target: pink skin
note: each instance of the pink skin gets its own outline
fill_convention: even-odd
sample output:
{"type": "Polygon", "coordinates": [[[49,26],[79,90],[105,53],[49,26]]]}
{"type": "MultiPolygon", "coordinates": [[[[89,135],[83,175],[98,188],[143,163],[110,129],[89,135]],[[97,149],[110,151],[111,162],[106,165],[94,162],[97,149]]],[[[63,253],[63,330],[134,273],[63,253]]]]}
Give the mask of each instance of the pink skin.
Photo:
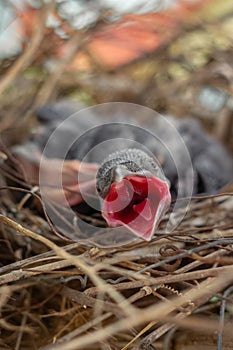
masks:
{"type": "Polygon", "coordinates": [[[120,182],[116,182],[112,183],[109,192],[104,200],[102,214],[109,226],[113,227],[120,226],[124,226],[136,235],[146,240],[151,240],[155,228],[157,228],[163,216],[170,206],[171,201],[171,197],[168,184],[158,178],[153,176],[149,177],[141,176],[127,176],[120,182]]]}
{"type": "MultiPolygon", "coordinates": [[[[149,241],[152,237],[155,228],[157,228],[163,216],[170,206],[171,198],[168,184],[165,182],[153,176],[149,177],[141,176],[127,176],[122,181],[112,183],[110,190],[103,202],[102,215],[110,227],[124,226],[139,237],[149,241]]],[[[64,206],[73,206],[83,202],[83,198],[80,192],[91,194],[95,194],[96,189],[96,175],[98,168],[97,164],[82,163],[77,160],[44,159],[40,165],[40,154],[27,157],[17,154],[15,156],[19,162],[19,166],[22,168],[26,182],[39,185],[39,174],[43,174],[44,191],[50,200],[64,206]]]]}
{"type": "Polygon", "coordinates": [[[98,170],[98,164],[83,163],[77,160],[71,160],[49,159],[43,158],[43,162],[40,164],[41,154],[33,155],[33,159],[16,153],[15,157],[18,161],[26,182],[36,185],[40,183],[39,179],[42,173],[43,192],[46,192],[46,196],[51,200],[59,204],[66,206],[71,206],[79,204],[84,201],[80,192],[84,192],[90,194],[95,194],[96,174],[98,170]],[[62,181],[62,187],[60,184],[62,181]]]}
{"type": "Polygon", "coordinates": [[[95,195],[96,181],[96,174],[98,169],[98,165],[94,164],[85,163],[75,160],[65,160],[64,162],[58,159],[51,160],[45,161],[41,164],[42,168],[40,171],[43,175],[43,181],[48,185],[48,189],[46,191],[46,195],[52,200],[59,204],[66,206],[73,206],[79,204],[83,201],[82,193],[87,193],[91,195],[95,195]],[[62,186],[59,186],[59,175],[57,174],[61,174],[62,180],[62,186]],[[58,183],[56,183],[56,179],[58,179],[58,183]],[[57,189],[53,187],[57,185],[57,189]]]}

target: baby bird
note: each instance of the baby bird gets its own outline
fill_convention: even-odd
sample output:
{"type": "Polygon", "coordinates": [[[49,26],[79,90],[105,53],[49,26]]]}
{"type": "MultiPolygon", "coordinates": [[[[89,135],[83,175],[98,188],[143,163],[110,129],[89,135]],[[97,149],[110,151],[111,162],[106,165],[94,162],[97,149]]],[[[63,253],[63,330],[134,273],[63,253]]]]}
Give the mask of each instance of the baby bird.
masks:
{"type": "MultiPolygon", "coordinates": [[[[43,107],[37,111],[37,117],[40,124],[36,134],[31,136],[25,144],[13,148],[14,154],[21,162],[30,182],[39,182],[39,163],[42,152],[45,160],[44,171],[47,182],[56,183],[56,166],[62,167],[62,182],[68,204],[73,206],[85,200],[81,191],[89,191],[96,189],[101,199],[101,208],[102,216],[110,227],[124,226],[136,235],[149,241],[164,215],[170,206],[172,198],[194,194],[215,192],[232,180],[232,161],[226,150],[214,139],[205,133],[199,122],[191,118],[179,120],[169,117],[163,118],[156,124],[155,120],[145,123],[135,122],[132,115],[115,115],[104,117],[95,112],[92,108],[82,111],[81,116],[76,118],[74,113],[82,110],[83,106],[66,100],[43,107]],[[167,121],[176,131],[175,136],[167,126],[167,121]],[[185,162],[184,148],[191,162],[185,162]]],[[[62,192],[54,191],[53,199],[59,201],[62,192]]]]}

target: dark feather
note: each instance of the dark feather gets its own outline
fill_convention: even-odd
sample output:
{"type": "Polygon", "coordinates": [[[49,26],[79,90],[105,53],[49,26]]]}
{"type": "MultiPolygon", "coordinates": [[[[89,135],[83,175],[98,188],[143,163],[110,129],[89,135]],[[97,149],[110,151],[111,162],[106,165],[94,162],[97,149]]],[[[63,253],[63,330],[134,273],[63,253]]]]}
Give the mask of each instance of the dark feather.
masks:
{"type": "MultiPolygon", "coordinates": [[[[146,123],[135,122],[132,115],[115,115],[106,117],[95,114],[94,109],[84,109],[81,114],[77,113],[77,118],[67,118],[82,109],[82,105],[67,101],[57,103],[45,106],[37,111],[37,116],[42,125],[39,129],[37,135],[32,137],[31,141],[37,145],[38,149],[42,152],[52,132],[65,120],[50,142],[50,147],[46,149],[46,157],[59,158],[63,157],[63,149],[69,149],[65,158],[83,160],[87,162],[102,163],[111,153],[129,148],[136,148],[153,154],[161,164],[165,175],[171,183],[172,194],[176,196],[178,178],[177,167],[181,170],[179,181],[182,197],[190,193],[190,175],[192,171],[189,165],[185,164],[183,155],[184,149],[182,142],[177,142],[178,136],[173,134],[163,119],[158,122],[153,119],[146,123]],[[76,140],[69,148],[70,139],[76,140]],[[135,125],[126,125],[133,123],[135,125]]],[[[190,118],[180,120],[170,117],[166,118],[175,126],[189,152],[194,173],[194,194],[201,193],[212,193],[224,186],[232,180],[232,159],[223,146],[216,140],[207,134],[198,121],[190,118]]],[[[27,144],[17,148],[17,152],[26,153],[27,144]]],[[[34,156],[28,154],[29,158],[34,156]]]]}

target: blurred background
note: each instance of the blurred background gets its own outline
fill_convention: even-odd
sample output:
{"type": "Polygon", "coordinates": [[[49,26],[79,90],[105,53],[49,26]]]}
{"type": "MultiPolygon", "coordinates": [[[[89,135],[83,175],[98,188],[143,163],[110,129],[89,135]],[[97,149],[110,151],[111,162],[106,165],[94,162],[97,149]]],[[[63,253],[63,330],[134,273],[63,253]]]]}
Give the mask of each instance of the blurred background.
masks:
{"type": "Polygon", "coordinates": [[[21,141],[34,124],[33,111],[46,102],[66,98],[77,100],[86,105],[114,101],[126,101],[144,105],[163,113],[174,115],[178,117],[191,116],[200,119],[206,128],[219,139],[232,151],[233,67],[232,51],[233,41],[233,2],[228,0],[135,0],[128,2],[109,0],[86,1],[82,0],[2,0],[0,4],[1,27],[0,32],[0,60],[1,64],[0,75],[0,130],[3,136],[3,141],[7,146],[21,141]]]}
{"type": "MultiPolygon", "coordinates": [[[[62,265],[50,266],[50,249],[36,239],[31,239],[20,233],[19,226],[4,225],[4,219],[9,218],[21,224],[21,233],[24,227],[31,229],[39,237],[45,237],[63,247],[66,243],[60,236],[56,236],[51,225],[35,211],[27,209],[27,202],[33,193],[37,193],[39,187],[23,186],[30,189],[17,205],[9,199],[4,176],[14,180],[18,174],[3,161],[11,157],[9,151],[12,145],[22,143],[32,131],[36,130],[35,110],[48,102],[64,99],[70,99],[88,106],[111,101],[131,102],[150,107],[159,112],[181,118],[190,116],[200,120],[205,129],[223,143],[233,155],[233,0],[227,0],[19,0],[0,0],[0,175],[1,236],[0,240],[1,250],[0,269],[1,285],[1,349],[56,349],[53,344],[64,335],[64,342],[82,333],[82,326],[90,320],[87,336],[92,339],[92,331],[104,325],[102,318],[97,327],[92,321],[98,314],[95,309],[87,306],[85,290],[94,286],[88,275],[82,272],[77,276],[77,269],[62,259],[54,262],[62,265]],[[62,287],[66,284],[72,286],[76,299],[62,287]]],[[[154,252],[157,242],[146,245],[147,250],[132,247],[130,260],[122,255],[121,271],[107,269],[102,272],[102,278],[113,285],[128,278],[131,289],[122,291],[123,295],[141,308],[171,297],[180,296],[188,288],[199,285],[203,293],[212,274],[206,274],[207,283],[195,280],[160,286],[149,296],[146,289],[135,289],[134,281],[131,277],[135,271],[144,272],[144,267],[172,256],[177,253],[177,257],[172,264],[156,268],[152,265],[144,276],[167,276],[177,272],[181,263],[178,253],[183,253],[186,247],[189,255],[182,262],[185,269],[180,268],[180,275],[189,270],[220,268],[232,264],[232,191],[229,196],[213,198],[194,203],[181,226],[181,235],[169,242],[169,249],[158,257],[154,252]],[[190,249],[196,247],[195,256],[190,249]],[[228,236],[229,241],[219,241],[228,236]],[[130,272],[126,276],[123,268],[130,272]],[[180,245],[170,247],[174,242],[180,245]]],[[[155,322],[153,330],[127,329],[108,339],[109,344],[94,342],[85,350],[139,349],[139,345],[129,348],[132,337],[145,341],[142,349],[167,350],[198,349],[216,349],[217,339],[216,326],[207,334],[193,332],[198,321],[189,324],[190,330],[172,328],[170,321],[165,319],[167,323],[155,322]]],[[[205,317],[201,326],[209,324],[207,319],[218,322],[221,306],[218,349],[232,349],[232,293],[232,286],[221,297],[220,293],[226,285],[195,301],[182,310],[177,308],[176,319],[181,320],[194,312],[205,317]],[[224,319],[224,304],[227,299],[229,305],[226,315],[231,321],[223,348],[221,341],[224,319]]],[[[118,250],[98,250],[77,242],[72,252],[82,257],[91,264],[100,261],[108,265],[118,250]]],[[[118,320],[121,314],[116,313],[108,322],[118,320]]],[[[198,278],[204,279],[201,270],[198,278]]],[[[223,276],[233,275],[227,271],[223,276]]],[[[93,219],[98,223],[98,216],[93,219]]]]}

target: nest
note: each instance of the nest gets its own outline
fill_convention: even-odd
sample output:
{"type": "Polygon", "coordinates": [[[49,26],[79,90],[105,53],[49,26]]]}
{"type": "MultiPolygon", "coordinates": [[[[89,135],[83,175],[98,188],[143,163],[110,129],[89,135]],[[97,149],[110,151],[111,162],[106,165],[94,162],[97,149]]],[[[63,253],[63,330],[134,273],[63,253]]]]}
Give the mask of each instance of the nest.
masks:
{"type": "MultiPolygon", "coordinates": [[[[1,326],[2,330],[0,344],[1,349],[129,349],[181,349],[184,344],[191,350],[198,339],[200,345],[209,345],[211,349],[215,347],[216,342],[225,349],[232,348],[232,328],[231,324],[232,304],[231,298],[233,277],[233,258],[232,254],[233,234],[233,192],[227,190],[215,196],[192,198],[186,214],[180,205],[173,217],[185,216],[181,224],[170,234],[157,233],[151,242],[136,241],[120,246],[98,247],[89,240],[81,240],[73,241],[62,238],[50,221],[48,217],[39,215],[36,211],[25,206],[31,196],[41,199],[34,189],[23,190],[5,185],[2,177],[1,198],[1,251],[0,286],[1,326]],[[12,201],[11,193],[17,191],[25,192],[19,204],[12,201]]],[[[10,175],[8,166],[4,165],[1,172],[10,175]]],[[[88,216],[88,220],[96,224],[96,218],[88,216]]],[[[162,221],[162,228],[166,226],[168,218],[162,221]]]]}
{"type": "MultiPolygon", "coordinates": [[[[86,75],[69,73],[64,70],[85,41],[79,31],[69,40],[70,48],[55,71],[42,78],[45,72],[41,70],[41,55],[50,56],[45,47],[41,50],[41,42],[51,49],[51,41],[45,34],[46,14],[49,10],[44,7],[29,46],[8,71],[3,70],[0,88],[2,117],[0,129],[5,132],[4,140],[7,146],[0,151],[0,209],[0,242],[1,246],[0,263],[0,324],[1,328],[0,349],[29,350],[75,350],[79,349],[124,350],[128,349],[167,350],[184,350],[203,349],[232,349],[233,241],[233,192],[231,187],[214,196],[192,198],[186,213],[180,205],[174,214],[174,219],[184,217],[179,226],[168,235],[157,232],[150,243],[137,240],[127,244],[115,246],[98,246],[88,239],[72,240],[61,236],[47,216],[37,188],[22,181],[5,160],[11,158],[9,149],[12,144],[19,143],[33,122],[30,118],[31,111],[51,99],[67,96],[76,88],[76,92],[89,102],[126,101],[141,103],[162,112],[174,113],[182,117],[188,114],[198,118],[232,150],[232,57],[232,13],[202,24],[196,23],[193,30],[202,29],[196,32],[197,41],[192,35],[192,28],[188,30],[184,43],[179,41],[137,69],[143,63],[138,61],[135,66],[130,66],[117,75],[107,73],[86,75]],[[209,112],[209,106],[196,103],[203,95],[202,86],[223,89],[229,101],[219,110],[209,112]],[[28,203],[32,198],[41,203],[41,213],[28,203]],[[21,193],[21,200],[16,203],[11,196],[17,192],[21,193]],[[4,179],[14,180],[17,176],[17,185],[12,187],[4,179]],[[199,45],[201,35],[203,39],[199,45]]],[[[99,217],[89,216],[83,218],[98,226],[103,224],[99,217]]],[[[161,225],[161,230],[168,224],[166,216],[161,225]]],[[[204,94],[208,93],[213,92],[205,89],[204,94]]]]}

